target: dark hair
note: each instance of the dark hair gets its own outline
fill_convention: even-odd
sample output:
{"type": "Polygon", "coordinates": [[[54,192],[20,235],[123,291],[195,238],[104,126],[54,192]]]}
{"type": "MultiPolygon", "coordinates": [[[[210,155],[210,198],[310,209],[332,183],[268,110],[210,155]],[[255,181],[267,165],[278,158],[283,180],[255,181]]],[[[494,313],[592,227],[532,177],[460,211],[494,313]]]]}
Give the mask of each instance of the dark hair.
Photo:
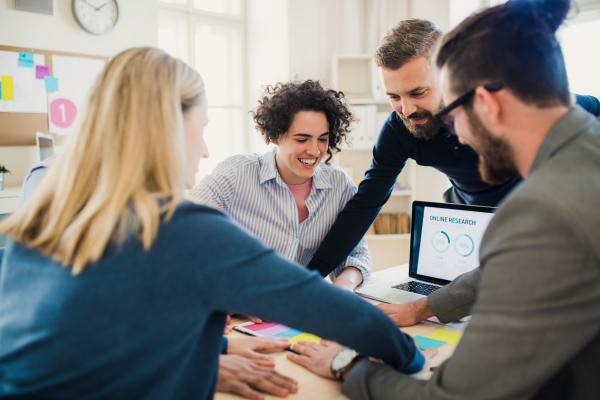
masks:
{"type": "Polygon", "coordinates": [[[436,61],[438,68],[447,67],[450,76],[452,90],[459,95],[481,84],[501,83],[522,101],[540,107],[545,107],[570,104],[569,86],[563,56],[555,33],[568,13],[570,6],[570,0],[510,0],[506,3],[483,11],[468,18],[444,37],[436,61]]]}
{"type": "Polygon", "coordinates": [[[381,40],[373,58],[376,65],[385,69],[392,70],[397,70],[407,63],[421,56],[431,59],[435,46],[442,34],[435,24],[427,20],[415,19],[406,20],[398,22],[394,27],[389,30],[381,40]]]}
{"type": "Polygon", "coordinates": [[[278,83],[273,86],[269,85],[265,90],[265,96],[258,102],[259,104],[251,113],[256,124],[256,128],[261,134],[267,144],[278,139],[288,131],[297,113],[303,111],[323,112],[327,118],[329,137],[327,152],[329,156],[325,161],[327,165],[335,152],[342,150],[338,146],[350,131],[350,124],[356,120],[348,108],[344,94],[338,91],[326,89],[317,81],[310,80],[302,81],[293,80],[288,83],[278,83]]]}

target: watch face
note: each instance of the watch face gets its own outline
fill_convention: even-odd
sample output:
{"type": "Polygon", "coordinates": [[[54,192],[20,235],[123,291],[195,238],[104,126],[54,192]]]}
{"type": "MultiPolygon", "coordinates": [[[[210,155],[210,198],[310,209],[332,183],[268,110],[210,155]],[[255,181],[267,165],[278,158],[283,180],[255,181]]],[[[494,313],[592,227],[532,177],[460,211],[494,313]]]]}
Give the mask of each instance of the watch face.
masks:
{"type": "Polygon", "coordinates": [[[336,355],[332,361],[331,370],[337,371],[349,365],[358,354],[355,350],[349,348],[345,348],[336,355]]]}
{"type": "Polygon", "coordinates": [[[115,25],[118,19],[119,15],[118,5],[116,0],[72,0],[73,15],[82,28],[93,34],[104,34],[111,30],[115,25]]]}

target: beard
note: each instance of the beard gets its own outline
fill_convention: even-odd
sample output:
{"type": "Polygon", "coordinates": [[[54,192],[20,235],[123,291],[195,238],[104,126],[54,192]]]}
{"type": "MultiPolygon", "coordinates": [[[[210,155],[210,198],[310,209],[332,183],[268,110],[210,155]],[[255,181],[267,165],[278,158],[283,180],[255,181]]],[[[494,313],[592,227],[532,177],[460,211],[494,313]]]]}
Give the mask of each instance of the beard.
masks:
{"type": "MultiPolygon", "coordinates": [[[[397,114],[404,124],[407,129],[415,138],[423,140],[430,140],[436,135],[442,126],[438,120],[434,117],[433,113],[427,110],[419,110],[407,116],[401,113],[397,113],[397,114]],[[409,119],[422,119],[427,118],[426,122],[422,124],[413,124],[409,119]]],[[[433,112],[435,113],[444,107],[443,101],[439,103],[438,109],[433,112]]]]}
{"type": "Polygon", "coordinates": [[[478,139],[477,148],[470,146],[479,154],[479,171],[483,181],[489,184],[502,184],[520,175],[515,162],[514,154],[507,142],[502,139],[492,137],[489,130],[485,128],[475,113],[470,110],[467,113],[469,117],[469,123],[473,137],[478,139]]]}

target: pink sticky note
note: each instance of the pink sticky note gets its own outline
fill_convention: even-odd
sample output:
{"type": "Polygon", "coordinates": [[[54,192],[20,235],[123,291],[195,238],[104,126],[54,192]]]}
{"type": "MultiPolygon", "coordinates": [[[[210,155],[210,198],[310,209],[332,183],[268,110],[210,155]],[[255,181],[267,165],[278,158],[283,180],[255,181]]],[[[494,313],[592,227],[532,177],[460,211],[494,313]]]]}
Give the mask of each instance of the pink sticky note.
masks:
{"type": "Polygon", "coordinates": [[[45,76],[49,76],[50,74],[49,70],[49,66],[41,65],[37,65],[35,66],[36,70],[36,79],[44,79],[45,76]]]}
{"type": "Polygon", "coordinates": [[[266,323],[256,324],[244,326],[244,328],[251,330],[256,332],[279,325],[280,324],[268,322],[270,323],[266,323]]]}

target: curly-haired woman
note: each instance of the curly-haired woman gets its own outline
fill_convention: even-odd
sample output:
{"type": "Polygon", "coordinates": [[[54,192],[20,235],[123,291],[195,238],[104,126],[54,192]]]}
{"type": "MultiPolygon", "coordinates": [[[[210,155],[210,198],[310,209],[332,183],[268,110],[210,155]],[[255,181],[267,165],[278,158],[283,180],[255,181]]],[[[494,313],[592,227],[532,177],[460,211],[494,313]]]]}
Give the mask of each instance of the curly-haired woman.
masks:
{"type": "MultiPolygon", "coordinates": [[[[263,155],[238,155],[228,158],[217,166],[214,171],[188,193],[190,200],[225,211],[229,216],[287,259],[306,266],[334,222],[338,214],[355,194],[357,189],[352,179],[339,168],[328,163],[339,147],[354,119],[341,92],[324,88],[318,81],[307,80],[302,82],[294,81],[267,87],[264,96],[252,113],[258,130],[267,144],[274,143],[276,148],[263,155]]],[[[350,290],[369,279],[372,261],[364,238],[350,255],[334,272],[336,286],[350,290]]]]}

